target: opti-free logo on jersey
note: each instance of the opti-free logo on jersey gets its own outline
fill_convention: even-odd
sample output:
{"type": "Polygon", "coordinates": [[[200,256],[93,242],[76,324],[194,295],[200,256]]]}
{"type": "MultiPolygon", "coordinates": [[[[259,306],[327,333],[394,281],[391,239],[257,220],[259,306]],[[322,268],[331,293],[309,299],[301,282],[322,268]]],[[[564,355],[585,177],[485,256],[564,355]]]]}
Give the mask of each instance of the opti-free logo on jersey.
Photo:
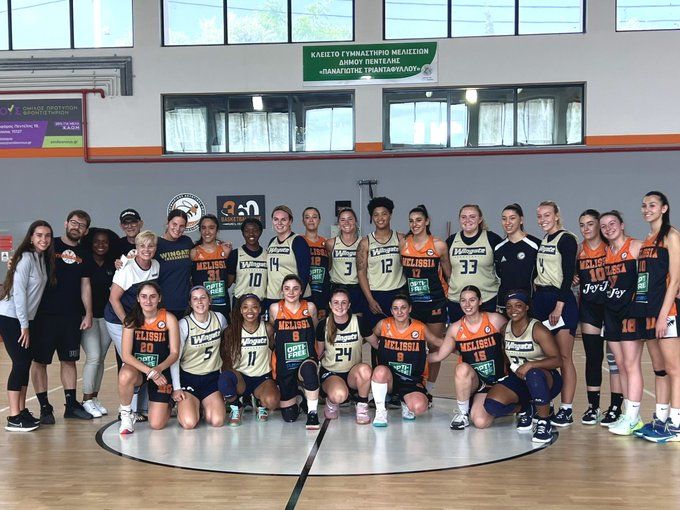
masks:
{"type": "Polygon", "coordinates": [[[207,213],[207,210],[202,200],[197,195],[190,193],[181,193],[172,198],[168,205],[168,214],[175,209],[183,210],[188,215],[188,220],[185,232],[193,232],[198,230],[198,225],[201,217],[207,213]]]}
{"type": "Polygon", "coordinates": [[[239,230],[243,221],[247,218],[257,218],[266,228],[265,207],[265,195],[231,195],[229,196],[217,196],[217,206],[219,222],[219,229],[224,230],[239,230]]]}

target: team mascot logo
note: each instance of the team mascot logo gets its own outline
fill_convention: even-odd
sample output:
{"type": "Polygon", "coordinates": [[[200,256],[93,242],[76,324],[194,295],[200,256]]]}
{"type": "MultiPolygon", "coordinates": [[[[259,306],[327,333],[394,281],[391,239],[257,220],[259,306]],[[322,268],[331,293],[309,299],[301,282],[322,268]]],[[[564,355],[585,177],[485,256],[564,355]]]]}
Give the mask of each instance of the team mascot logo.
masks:
{"type": "Polygon", "coordinates": [[[206,208],[203,202],[198,196],[191,193],[183,193],[177,195],[170,200],[168,207],[168,213],[175,209],[179,209],[185,212],[188,216],[188,220],[185,232],[193,232],[198,230],[199,221],[207,212],[206,208]]]}

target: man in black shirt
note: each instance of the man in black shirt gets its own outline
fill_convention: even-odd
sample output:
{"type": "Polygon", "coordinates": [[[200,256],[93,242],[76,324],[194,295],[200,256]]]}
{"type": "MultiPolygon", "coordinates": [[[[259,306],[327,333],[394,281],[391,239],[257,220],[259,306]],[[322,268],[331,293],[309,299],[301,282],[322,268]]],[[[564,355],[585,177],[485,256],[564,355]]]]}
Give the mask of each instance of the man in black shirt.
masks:
{"type": "Polygon", "coordinates": [[[139,213],[134,209],[129,208],[122,211],[119,216],[120,226],[124,233],[120,238],[113,248],[114,248],[113,253],[117,259],[124,254],[129,257],[131,250],[135,250],[135,238],[140,232],[144,224],[139,213]]]}
{"type": "Polygon", "coordinates": [[[76,362],[80,356],[81,331],[92,327],[91,268],[78,242],[87,234],[91,219],[85,211],[76,210],[69,213],[65,225],[65,234],[54,240],[54,246],[56,258],[56,284],[45,289],[35,320],[35,335],[32,339],[31,348],[33,359],[31,370],[31,377],[36,394],[41,406],[40,420],[42,424],[55,424],[53,409],[49,402],[47,395],[48,383],[46,366],[51,364],[55,350],[61,363],[60,373],[65,395],[65,418],[92,419],[92,415],[86,412],[82,406],[76,399],[76,383],[77,379],[76,362]]]}

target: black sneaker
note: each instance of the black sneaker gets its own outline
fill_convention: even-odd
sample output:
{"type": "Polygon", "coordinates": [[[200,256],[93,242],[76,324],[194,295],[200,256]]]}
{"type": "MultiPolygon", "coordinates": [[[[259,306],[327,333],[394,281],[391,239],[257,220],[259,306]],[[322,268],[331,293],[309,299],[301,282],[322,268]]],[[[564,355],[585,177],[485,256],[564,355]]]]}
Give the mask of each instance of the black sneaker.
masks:
{"type": "Polygon", "coordinates": [[[568,426],[573,423],[573,413],[572,409],[560,408],[558,412],[551,418],[550,423],[555,426],[560,427],[564,427],[568,426]]]}
{"type": "Polygon", "coordinates": [[[401,400],[399,396],[397,395],[392,395],[390,396],[390,400],[386,402],[386,408],[389,409],[401,409],[401,400]]]}
{"type": "Polygon", "coordinates": [[[618,406],[614,405],[608,408],[604,413],[601,422],[600,420],[600,425],[604,427],[609,427],[615,423],[619,418],[621,414],[621,410],[618,406]]]}
{"type": "Polygon", "coordinates": [[[321,427],[320,426],[319,420],[317,412],[310,412],[307,414],[306,429],[309,430],[317,430],[321,427]]]}
{"type": "Polygon", "coordinates": [[[516,426],[518,431],[528,431],[532,430],[532,419],[533,413],[525,411],[519,414],[517,418],[517,424],[516,426]]]}
{"type": "Polygon", "coordinates": [[[33,421],[29,421],[22,413],[18,415],[13,417],[7,417],[7,424],[4,429],[11,432],[29,432],[37,429],[39,425],[34,423],[33,421]]]}
{"type": "Polygon", "coordinates": [[[539,419],[536,425],[536,429],[532,437],[532,442],[539,443],[549,443],[552,439],[552,429],[551,422],[546,419],[539,419]]]}
{"type": "Polygon", "coordinates": [[[428,392],[427,391],[426,396],[428,400],[428,409],[431,409],[433,405],[433,396],[428,392]]]}
{"type": "Polygon", "coordinates": [[[20,412],[21,417],[22,416],[30,423],[32,422],[34,425],[39,426],[40,424],[40,419],[35,417],[28,409],[29,408],[26,408],[20,412]]]}
{"type": "Polygon", "coordinates": [[[64,418],[67,419],[71,419],[90,420],[94,418],[91,414],[87,412],[79,402],[75,402],[74,404],[70,405],[65,405],[64,418]]]}
{"type": "Polygon", "coordinates": [[[55,418],[53,412],[53,406],[49,404],[45,404],[47,405],[41,406],[40,415],[40,424],[45,425],[55,425],[55,418]]]}
{"type": "Polygon", "coordinates": [[[600,408],[593,408],[591,405],[584,413],[581,419],[581,423],[585,425],[596,425],[601,417],[600,408]]]}

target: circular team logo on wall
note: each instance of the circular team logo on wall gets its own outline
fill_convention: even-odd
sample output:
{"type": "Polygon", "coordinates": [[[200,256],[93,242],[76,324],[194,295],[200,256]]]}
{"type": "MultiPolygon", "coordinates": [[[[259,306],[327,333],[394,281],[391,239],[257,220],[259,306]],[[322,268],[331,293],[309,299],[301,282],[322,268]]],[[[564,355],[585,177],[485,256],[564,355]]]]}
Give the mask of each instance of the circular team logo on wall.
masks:
{"type": "Polygon", "coordinates": [[[206,208],[203,202],[198,196],[191,193],[183,193],[177,195],[170,200],[168,207],[168,214],[175,209],[179,209],[185,212],[188,217],[188,221],[185,232],[193,232],[198,230],[198,225],[200,220],[207,212],[206,208]]]}

